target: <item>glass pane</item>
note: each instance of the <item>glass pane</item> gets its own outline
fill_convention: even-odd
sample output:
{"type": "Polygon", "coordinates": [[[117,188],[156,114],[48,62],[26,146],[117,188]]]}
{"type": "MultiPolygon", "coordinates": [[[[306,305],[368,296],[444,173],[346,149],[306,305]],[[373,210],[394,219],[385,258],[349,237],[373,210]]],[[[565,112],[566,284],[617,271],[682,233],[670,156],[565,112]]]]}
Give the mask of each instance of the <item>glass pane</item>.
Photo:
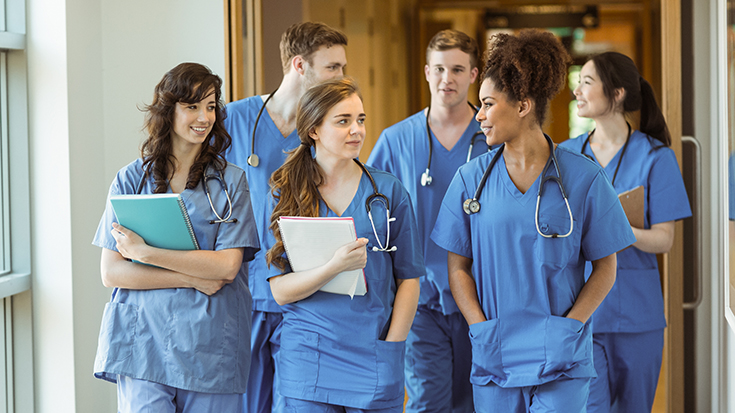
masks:
{"type": "Polygon", "coordinates": [[[10,248],[9,241],[10,237],[9,218],[9,171],[7,120],[7,87],[6,64],[6,51],[0,54],[0,275],[4,274],[10,271],[10,248]]]}
{"type": "Polygon", "coordinates": [[[728,91],[727,95],[728,131],[728,173],[729,201],[728,215],[729,249],[730,264],[729,275],[729,294],[725,294],[729,297],[729,307],[735,312],[735,152],[735,52],[735,0],[727,0],[727,75],[728,91]]]}

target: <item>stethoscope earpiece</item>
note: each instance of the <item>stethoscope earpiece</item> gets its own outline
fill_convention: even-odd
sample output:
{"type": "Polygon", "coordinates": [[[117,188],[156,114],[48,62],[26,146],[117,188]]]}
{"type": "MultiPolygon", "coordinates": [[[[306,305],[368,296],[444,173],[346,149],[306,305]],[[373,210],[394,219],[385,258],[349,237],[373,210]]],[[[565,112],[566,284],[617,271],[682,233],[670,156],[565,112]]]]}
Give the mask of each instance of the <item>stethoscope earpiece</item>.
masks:
{"type": "Polygon", "coordinates": [[[365,206],[372,229],[378,246],[374,246],[370,249],[374,252],[392,252],[397,250],[396,246],[389,247],[390,237],[390,223],[397,219],[394,217],[390,217],[390,206],[388,198],[383,194],[379,192],[376,184],[372,176],[365,166],[357,159],[353,161],[358,164],[370,181],[374,192],[372,195],[368,196],[365,202],[365,206]],[[371,204],[376,201],[382,203],[386,211],[386,240],[385,245],[382,244],[378,236],[371,210],[372,210],[371,204]]]}

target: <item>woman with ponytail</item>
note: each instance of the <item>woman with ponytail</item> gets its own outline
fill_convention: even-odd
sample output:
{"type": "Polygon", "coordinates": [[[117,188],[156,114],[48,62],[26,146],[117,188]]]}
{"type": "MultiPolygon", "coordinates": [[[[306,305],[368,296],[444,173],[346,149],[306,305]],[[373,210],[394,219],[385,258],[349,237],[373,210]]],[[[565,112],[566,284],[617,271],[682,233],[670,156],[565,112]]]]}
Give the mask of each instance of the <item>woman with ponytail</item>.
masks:
{"type": "Polygon", "coordinates": [[[284,316],[281,334],[281,347],[277,364],[280,394],[285,398],[286,412],[402,412],[404,396],[404,359],[405,341],[417,307],[419,292],[419,277],[424,274],[423,260],[415,218],[408,194],[400,182],[392,175],[361,164],[357,159],[365,137],[365,117],[361,96],[354,80],[347,78],[318,84],[307,91],[300,100],[297,112],[297,131],[302,144],[291,152],[283,166],[271,176],[272,193],[276,203],[271,218],[272,246],[266,256],[268,264],[279,268],[282,272],[268,277],[275,301],[282,306],[284,316]],[[283,216],[320,217],[353,217],[358,239],[337,250],[331,260],[322,266],[307,271],[293,272],[288,263],[278,227],[278,219],[283,216]],[[341,272],[363,268],[368,290],[365,295],[352,297],[324,292],[319,289],[341,272]],[[390,225],[387,218],[385,206],[378,202],[371,203],[374,227],[369,219],[366,204],[375,192],[385,195],[389,203],[390,225]]]}
{"type": "Polygon", "coordinates": [[[663,333],[666,324],[656,254],[668,252],[674,240],[674,221],[691,216],[687,195],[674,152],[670,149],[671,137],[650,85],[639,73],[633,61],[625,55],[613,51],[593,56],[581,69],[579,86],[574,90],[579,116],[593,119],[597,125],[594,130],[560,144],[589,156],[603,167],[617,194],[642,186],[644,193],[644,228],[631,227],[637,240],[632,247],[618,253],[616,283],[607,297],[594,314],[594,361],[598,376],[591,384],[588,412],[651,412],[662,359],[663,333]],[[636,131],[627,120],[626,115],[640,110],[640,126],[636,131]]]}

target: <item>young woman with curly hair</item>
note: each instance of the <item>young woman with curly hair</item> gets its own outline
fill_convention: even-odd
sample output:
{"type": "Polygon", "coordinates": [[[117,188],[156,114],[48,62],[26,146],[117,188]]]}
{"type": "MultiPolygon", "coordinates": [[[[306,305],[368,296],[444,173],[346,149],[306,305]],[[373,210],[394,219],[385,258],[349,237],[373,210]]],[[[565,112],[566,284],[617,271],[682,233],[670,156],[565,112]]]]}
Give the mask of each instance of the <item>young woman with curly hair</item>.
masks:
{"type": "Polygon", "coordinates": [[[476,412],[584,412],[586,405],[590,381],[595,375],[592,357],[592,337],[589,318],[613,285],[615,278],[615,253],[635,241],[617,197],[600,167],[580,154],[555,146],[542,127],[549,102],[564,86],[569,55],[552,33],[528,30],[516,35],[501,34],[492,37],[486,57],[479,97],[482,105],[477,115],[488,144],[498,148],[477,158],[459,169],[445,196],[432,236],[436,244],[447,250],[450,285],[454,297],[469,325],[473,359],[471,377],[476,412]],[[585,261],[592,261],[593,272],[585,283],[585,261]]]}
{"type": "Polygon", "coordinates": [[[142,156],[121,169],[112,183],[108,195],[168,193],[179,193],[189,214],[199,250],[179,251],[151,247],[134,232],[118,224],[109,197],[93,243],[102,248],[101,273],[104,286],[114,287],[111,300],[105,307],[94,369],[96,377],[117,383],[118,412],[169,412],[240,411],[249,373],[251,296],[248,287],[246,262],[252,259],[259,246],[245,174],[241,169],[224,161],[223,155],[231,141],[223,126],[224,113],[221,98],[221,80],[206,67],[193,63],[182,63],[166,73],[155,89],[153,101],[147,108],[146,127],[149,136],[142,145],[142,156]]]}
{"type": "Polygon", "coordinates": [[[671,140],[667,126],[649,83],[640,74],[631,58],[616,52],[606,52],[593,57],[581,68],[579,85],[575,90],[579,116],[595,119],[596,129],[560,144],[590,157],[603,167],[616,192],[620,193],[642,186],[645,200],[643,228],[631,227],[637,240],[632,247],[618,253],[616,284],[594,314],[594,361],[598,377],[591,382],[588,412],[604,412],[617,411],[629,413],[651,412],[661,365],[666,322],[656,254],[668,252],[673,242],[675,221],[691,216],[687,194],[674,152],[669,148],[671,140]],[[640,128],[636,131],[626,120],[626,114],[640,110],[640,128]]]}
{"type": "Polygon", "coordinates": [[[281,344],[277,365],[279,381],[278,391],[285,398],[286,412],[402,412],[404,397],[404,361],[405,341],[417,308],[419,293],[419,277],[425,272],[414,212],[408,194],[399,180],[391,175],[360,163],[357,158],[365,138],[365,116],[361,97],[354,81],[347,78],[318,84],[307,91],[301,98],[297,112],[297,128],[301,144],[272,176],[273,195],[276,202],[270,221],[274,244],[267,254],[268,262],[282,269],[282,274],[268,276],[274,299],[283,309],[281,344]],[[306,271],[293,272],[287,261],[277,222],[281,216],[321,217],[353,217],[358,239],[341,247],[325,265],[306,271]],[[352,297],[320,291],[323,286],[341,272],[363,268],[368,291],[365,295],[352,297]],[[387,203],[373,200],[376,193],[384,194],[387,203]],[[372,220],[368,215],[367,204],[371,207],[372,220]]]}

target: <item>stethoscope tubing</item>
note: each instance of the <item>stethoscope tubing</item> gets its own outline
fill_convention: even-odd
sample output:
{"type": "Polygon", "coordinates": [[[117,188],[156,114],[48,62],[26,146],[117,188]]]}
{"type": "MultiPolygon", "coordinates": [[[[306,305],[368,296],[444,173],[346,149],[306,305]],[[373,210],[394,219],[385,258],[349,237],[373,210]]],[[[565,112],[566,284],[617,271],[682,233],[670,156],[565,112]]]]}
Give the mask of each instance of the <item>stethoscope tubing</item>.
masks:
{"type": "MultiPolygon", "coordinates": [[[[556,157],[554,145],[550,137],[544,135],[549,145],[550,153],[549,157],[542,171],[537,195],[537,199],[534,219],[537,231],[543,238],[561,238],[568,237],[573,231],[573,215],[569,204],[567,195],[563,185],[561,172],[558,161],[556,157]],[[570,221],[570,229],[565,235],[555,234],[545,234],[540,230],[539,221],[539,213],[540,201],[542,196],[544,185],[549,180],[556,182],[559,188],[567,209],[570,221]],[[553,162],[557,176],[547,176],[548,169],[553,162]]],[[[467,215],[471,215],[480,211],[481,207],[479,200],[487,180],[491,172],[504,150],[505,144],[502,144],[498,149],[487,168],[485,170],[473,197],[464,201],[463,206],[463,210],[467,215]]]]}
{"type": "Polygon", "coordinates": [[[251,155],[247,159],[247,164],[253,167],[258,167],[259,163],[259,158],[255,151],[255,146],[257,127],[259,123],[259,120],[262,114],[265,109],[267,104],[277,91],[278,87],[271,93],[270,93],[259,110],[255,120],[251,137],[251,155]]]}
{"type": "MultiPolygon", "coordinates": [[[[433,142],[431,136],[431,130],[429,121],[430,117],[431,105],[427,107],[426,119],[425,123],[429,150],[427,165],[424,173],[422,173],[420,182],[422,186],[426,186],[431,185],[433,178],[430,173],[431,164],[433,153],[433,142]]],[[[476,137],[483,134],[479,131],[474,133],[471,139],[466,162],[470,161],[476,137]]],[[[472,103],[468,102],[467,103],[476,115],[479,111],[472,103]]]]}
{"type": "MultiPolygon", "coordinates": [[[[236,223],[238,222],[237,218],[231,219],[233,209],[232,200],[224,182],[224,176],[222,170],[217,170],[219,176],[203,174],[201,181],[211,209],[217,220],[208,220],[209,224],[228,223],[236,223]],[[224,218],[217,212],[213,204],[207,181],[211,179],[215,179],[219,181],[226,197],[228,210],[224,218]]],[[[136,189],[136,194],[141,194],[143,186],[148,176],[149,176],[148,171],[144,171],[136,189]]]]}
{"type": "Polygon", "coordinates": [[[365,205],[369,220],[378,246],[373,246],[371,251],[380,252],[393,252],[397,250],[397,246],[389,246],[390,238],[390,223],[395,221],[397,219],[390,216],[390,206],[388,197],[381,193],[379,191],[374,179],[363,163],[356,159],[353,160],[362,170],[368,178],[373,188],[373,194],[372,194],[366,198],[365,205]],[[378,236],[371,211],[371,204],[376,201],[384,203],[386,211],[386,240],[385,244],[382,244],[378,236]]]}

